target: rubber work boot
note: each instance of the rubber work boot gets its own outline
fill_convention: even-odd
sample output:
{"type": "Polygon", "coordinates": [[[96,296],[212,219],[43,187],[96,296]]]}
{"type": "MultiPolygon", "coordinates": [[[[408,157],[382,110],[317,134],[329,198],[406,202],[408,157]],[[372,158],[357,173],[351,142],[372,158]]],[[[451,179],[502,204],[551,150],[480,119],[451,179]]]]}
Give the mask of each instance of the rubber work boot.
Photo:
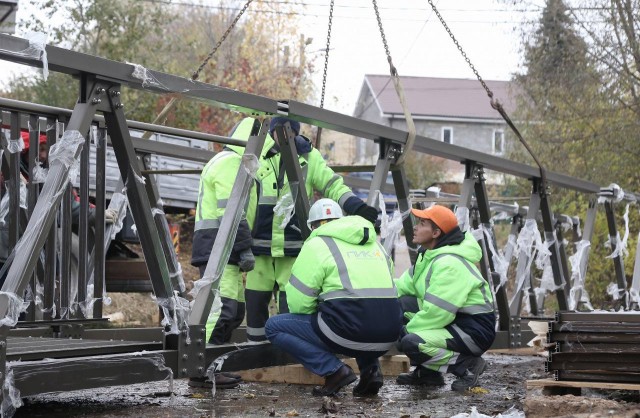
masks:
{"type": "MultiPolygon", "coordinates": [[[[227,376],[227,373],[215,373],[215,383],[217,389],[231,389],[237,387],[242,381],[238,375],[233,375],[239,378],[235,378],[227,376]]],[[[196,378],[190,378],[188,384],[190,387],[203,388],[212,388],[214,383],[206,377],[198,377],[196,378]]]]}
{"type": "Polygon", "coordinates": [[[338,370],[330,375],[326,376],[324,386],[313,388],[312,393],[313,396],[330,396],[334,395],[343,387],[348,385],[356,380],[357,376],[349,366],[343,364],[338,370]]]}
{"type": "Polygon", "coordinates": [[[383,385],[383,376],[378,365],[370,368],[360,375],[360,379],[358,383],[353,390],[353,396],[370,396],[377,395],[378,391],[383,385]]]}
{"type": "Polygon", "coordinates": [[[452,383],[451,387],[452,391],[463,392],[473,387],[477,386],[478,379],[481,374],[486,370],[486,361],[480,357],[474,357],[470,362],[470,366],[465,370],[464,374],[452,383]]]}
{"type": "Polygon", "coordinates": [[[403,385],[437,386],[444,386],[444,380],[442,373],[434,371],[422,366],[417,366],[411,373],[404,373],[397,376],[396,383],[403,385]]]}

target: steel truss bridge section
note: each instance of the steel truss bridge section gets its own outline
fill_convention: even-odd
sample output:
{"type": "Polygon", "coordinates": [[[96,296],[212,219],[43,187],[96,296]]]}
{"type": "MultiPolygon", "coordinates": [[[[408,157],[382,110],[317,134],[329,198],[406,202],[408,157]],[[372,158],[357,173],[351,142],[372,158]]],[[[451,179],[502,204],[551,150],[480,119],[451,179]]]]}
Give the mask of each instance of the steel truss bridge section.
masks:
{"type": "MultiPolygon", "coordinates": [[[[52,123],[64,122],[63,138],[51,137],[49,143],[78,141],[74,148],[68,149],[70,159],[80,161],[81,190],[87,188],[89,129],[95,125],[101,142],[109,140],[116,155],[123,185],[139,235],[154,293],[172,327],[158,333],[140,330],[91,329],[90,322],[101,318],[101,309],[77,313],[75,317],[49,313],[38,319],[35,312],[29,313],[32,324],[45,319],[36,328],[10,330],[6,324],[0,328],[0,363],[1,381],[12,368],[17,388],[24,394],[44,393],[53,389],[47,377],[55,374],[60,391],[165,379],[170,374],[178,378],[203,376],[210,360],[223,352],[236,351],[227,367],[233,368],[279,364],[293,361],[269,345],[212,347],[204,341],[204,323],[214,295],[208,289],[217,287],[214,278],[196,298],[192,309],[186,310],[175,257],[167,243],[169,238],[152,173],[145,165],[144,156],[156,154],[205,162],[211,155],[174,146],[132,139],[128,131],[138,123],[125,120],[120,92],[123,86],[162,94],[171,94],[264,119],[279,115],[317,126],[372,140],[379,144],[380,152],[370,186],[370,205],[374,190],[381,190],[390,170],[400,211],[405,213],[411,207],[410,193],[403,167],[394,163],[404,150],[409,133],[290,100],[277,100],[193,81],[180,77],[47,45],[48,69],[78,77],[80,97],[73,111],[69,111],[3,100],[1,105],[10,122],[11,136],[15,140],[27,117],[31,126],[38,125],[40,118],[52,123]],[[72,337],[85,342],[55,342],[46,347],[29,345],[23,338],[31,335],[49,339],[72,337]],[[19,352],[29,353],[29,361],[7,364],[19,352]],[[56,358],[45,362],[50,350],[57,350],[56,358]],[[187,321],[184,310],[192,314],[187,321]],[[142,357],[140,349],[149,350],[142,357]]],[[[12,184],[10,205],[11,245],[16,246],[19,236],[26,236],[12,260],[0,296],[0,318],[11,317],[12,299],[8,295],[20,297],[30,284],[35,289],[36,279],[44,282],[44,305],[72,303],[69,272],[70,248],[63,247],[59,270],[50,261],[56,257],[56,224],[58,215],[62,221],[62,243],[70,243],[69,173],[72,167],[63,160],[51,161],[48,175],[41,189],[30,195],[39,197],[30,202],[26,211],[20,209],[18,190],[19,176],[17,156],[4,153],[3,174],[12,184]],[[61,280],[56,294],[54,281],[61,280]]],[[[525,216],[529,219],[542,218],[545,237],[556,242],[550,249],[556,293],[560,307],[566,309],[569,280],[546,189],[540,185],[539,170],[535,167],[418,136],[413,150],[465,163],[466,172],[458,207],[473,209],[472,227],[492,231],[490,206],[482,173],[488,169],[528,179],[532,184],[531,200],[525,216]]],[[[504,286],[498,285],[492,251],[492,232],[479,238],[483,251],[482,274],[493,286],[499,319],[496,347],[518,347],[531,335],[521,324],[519,304],[527,295],[523,287],[510,302],[504,286]]],[[[289,125],[276,129],[291,188],[298,188],[296,210],[301,225],[305,225],[309,204],[289,125]]],[[[0,34],[0,59],[42,68],[40,57],[23,54],[30,47],[27,40],[0,34]]],[[[96,273],[95,292],[103,275],[104,247],[97,244],[93,253],[84,245],[77,289],[85,288],[91,271],[96,273]]],[[[555,186],[594,195],[601,190],[597,184],[549,171],[546,179],[555,186]]],[[[226,213],[238,213],[246,198],[247,176],[237,177],[226,213]]],[[[138,124],[138,128],[225,143],[230,139],[147,124],[138,124]]],[[[96,242],[101,244],[107,235],[104,225],[105,198],[103,186],[96,198],[96,242]]],[[[258,152],[265,134],[263,126],[250,137],[245,155],[258,152]]],[[[224,251],[213,251],[206,272],[219,271],[226,263],[224,251]]],[[[86,209],[80,213],[81,236],[87,234],[88,217],[86,209]]],[[[409,217],[402,223],[408,242],[412,236],[412,221],[409,217]]],[[[223,221],[225,231],[232,233],[237,226],[226,216],[223,221]]],[[[98,155],[96,172],[103,172],[104,158],[98,155]]],[[[528,260],[518,258],[518,268],[522,270],[528,260]]],[[[593,233],[593,220],[584,227],[593,233]]]]}

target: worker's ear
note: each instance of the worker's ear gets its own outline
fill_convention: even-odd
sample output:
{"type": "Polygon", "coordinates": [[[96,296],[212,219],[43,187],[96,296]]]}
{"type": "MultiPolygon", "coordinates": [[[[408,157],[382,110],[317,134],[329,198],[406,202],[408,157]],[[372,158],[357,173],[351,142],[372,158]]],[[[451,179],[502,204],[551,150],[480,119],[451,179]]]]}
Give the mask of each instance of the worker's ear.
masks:
{"type": "Polygon", "coordinates": [[[438,227],[434,227],[432,230],[432,236],[434,239],[438,239],[439,238],[443,235],[443,231],[439,228],[438,227]]]}

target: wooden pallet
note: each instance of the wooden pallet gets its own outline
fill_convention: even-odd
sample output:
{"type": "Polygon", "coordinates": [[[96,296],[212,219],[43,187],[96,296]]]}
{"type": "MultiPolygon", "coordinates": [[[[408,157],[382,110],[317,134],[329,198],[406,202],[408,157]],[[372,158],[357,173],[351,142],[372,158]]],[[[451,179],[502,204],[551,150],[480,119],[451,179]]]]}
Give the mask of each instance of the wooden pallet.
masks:
{"type": "Polygon", "coordinates": [[[581,389],[586,388],[620,390],[635,390],[640,391],[640,384],[626,383],[619,383],[584,381],[557,381],[553,379],[542,379],[538,380],[526,380],[526,386],[527,390],[537,389],[541,388],[544,395],[564,395],[568,394],[577,395],[581,395],[581,389]]]}
{"type": "MultiPolygon", "coordinates": [[[[275,383],[286,383],[299,384],[320,385],[324,384],[324,378],[316,375],[304,368],[302,365],[296,364],[297,365],[280,366],[234,372],[242,376],[244,381],[275,383]]],[[[380,360],[383,375],[388,376],[397,376],[398,374],[408,372],[410,367],[408,358],[402,354],[395,356],[384,356],[380,360]]],[[[344,362],[353,368],[356,373],[359,373],[355,360],[351,359],[343,359],[344,362]]]]}

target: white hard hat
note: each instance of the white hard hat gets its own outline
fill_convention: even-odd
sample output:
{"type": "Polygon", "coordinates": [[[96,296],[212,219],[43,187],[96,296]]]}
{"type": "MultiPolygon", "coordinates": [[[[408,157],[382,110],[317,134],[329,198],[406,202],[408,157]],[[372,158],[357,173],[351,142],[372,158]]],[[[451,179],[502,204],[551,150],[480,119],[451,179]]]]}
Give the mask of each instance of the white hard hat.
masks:
{"type": "Polygon", "coordinates": [[[311,223],[322,220],[337,219],[342,217],[343,213],[340,207],[336,202],[332,200],[327,198],[323,198],[315,202],[310,208],[307,223],[308,226],[311,230],[311,223]]]}

